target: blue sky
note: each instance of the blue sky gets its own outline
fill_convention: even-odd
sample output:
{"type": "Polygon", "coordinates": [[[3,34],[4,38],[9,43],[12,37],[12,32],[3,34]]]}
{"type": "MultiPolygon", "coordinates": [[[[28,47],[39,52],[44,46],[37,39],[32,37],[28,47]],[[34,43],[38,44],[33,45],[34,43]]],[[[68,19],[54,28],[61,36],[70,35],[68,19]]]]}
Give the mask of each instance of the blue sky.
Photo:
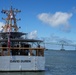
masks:
{"type": "MultiPolygon", "coordinates": [[[[38,37],[46,37],[50,38],[52,35],[52,39],[57,38],[62,39],[66,39],[76,41],[76,0],[0,0],[0,11],[3,9],[9,9],[12,3],[13,8],[16,8],[21,10],[21,13],[17,14],[17,18],[21,18],[21,21],[18,22],[18,26],[22,26],[21,27],[20,31],[29,33],[31,34],[30,36],[34,35],[32,36],[35,37],[33,36],[38,37]]],[[[3,17],[7,17],[3,15],[5,14],[1,14],[0,12],[0,19],[0,23],[4,22],[1,18],[3,17]]]]}

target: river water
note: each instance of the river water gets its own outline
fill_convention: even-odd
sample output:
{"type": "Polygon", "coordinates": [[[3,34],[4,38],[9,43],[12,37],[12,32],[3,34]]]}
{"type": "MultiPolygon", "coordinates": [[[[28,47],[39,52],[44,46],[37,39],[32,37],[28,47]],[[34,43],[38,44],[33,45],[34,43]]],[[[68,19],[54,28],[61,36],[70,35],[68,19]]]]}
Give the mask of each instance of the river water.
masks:
{"type": "Polygon", "coordinates": [[[69,51],[71,50],[67,51],[69,50],[65,51],[52,50],[48,50],[46,51],[45,52],[45,59],[46,63],[45,68],[46,69],[45,72],[0,72],[0,75],[76,75],[76,51],[72,50],[74,51],[69,51]]]}

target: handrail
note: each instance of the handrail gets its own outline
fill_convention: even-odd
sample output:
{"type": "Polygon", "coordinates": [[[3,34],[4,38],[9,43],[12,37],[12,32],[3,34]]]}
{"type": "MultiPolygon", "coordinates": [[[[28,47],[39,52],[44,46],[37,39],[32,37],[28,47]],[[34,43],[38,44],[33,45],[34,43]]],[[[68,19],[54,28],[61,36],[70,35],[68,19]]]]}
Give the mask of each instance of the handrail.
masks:
{"type": "Polygon", "coordinates": [[[31,48],[19,47],[0,47],[0,49],[9,49],[7,48],[14,49],[21,49],[32,50],[44,50],[46,48],[31,48]]]}

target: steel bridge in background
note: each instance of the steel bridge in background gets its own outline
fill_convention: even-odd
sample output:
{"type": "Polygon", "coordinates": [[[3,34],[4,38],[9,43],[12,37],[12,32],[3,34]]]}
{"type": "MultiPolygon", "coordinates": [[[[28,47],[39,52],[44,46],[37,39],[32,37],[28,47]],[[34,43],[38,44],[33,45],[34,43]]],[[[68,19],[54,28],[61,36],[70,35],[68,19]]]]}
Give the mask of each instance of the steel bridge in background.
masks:
{"type": "MultiPolygon", "coordinates": [[[[63,43],[51,42],[44,42],[44,46],[46,49],[47,50],[49,49],[45,47],[47,46],[45,45],[49,45],[47,44],[52,45],[60,45],[61,47],[60,51],[61,50],[67,50],[63,47],[66,46],[70,46],[75,47],[75,51],[76,49],[76,44],[73,44],[63,43]]],[[[50,49],[51,49],[51,48],[50,47],[50,49]]]]}

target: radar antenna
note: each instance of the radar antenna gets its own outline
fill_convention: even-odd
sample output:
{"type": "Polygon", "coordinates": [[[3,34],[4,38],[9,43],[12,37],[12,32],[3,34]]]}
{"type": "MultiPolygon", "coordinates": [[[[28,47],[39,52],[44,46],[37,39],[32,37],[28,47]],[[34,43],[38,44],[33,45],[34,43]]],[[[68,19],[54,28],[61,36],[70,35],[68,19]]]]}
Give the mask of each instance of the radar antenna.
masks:
{"type": "Polygon", "coordinates": [[[13,9],[11,5],[11,7],[10,10],[4,10],[3,8],[1,12],[4,14],[6,14],[7,18],[3,18],[1,19],[5,20],[5,24],[6,25],[2,26],[4,32],[9,32],[7,31],[13,32],[17,32],[18,31],[20,27],[17,26],[17,21],[22,20],[20,19],[16,19],[16,17],[17,13],[21,12],[21,11],[17,9],[13,9]]]}

